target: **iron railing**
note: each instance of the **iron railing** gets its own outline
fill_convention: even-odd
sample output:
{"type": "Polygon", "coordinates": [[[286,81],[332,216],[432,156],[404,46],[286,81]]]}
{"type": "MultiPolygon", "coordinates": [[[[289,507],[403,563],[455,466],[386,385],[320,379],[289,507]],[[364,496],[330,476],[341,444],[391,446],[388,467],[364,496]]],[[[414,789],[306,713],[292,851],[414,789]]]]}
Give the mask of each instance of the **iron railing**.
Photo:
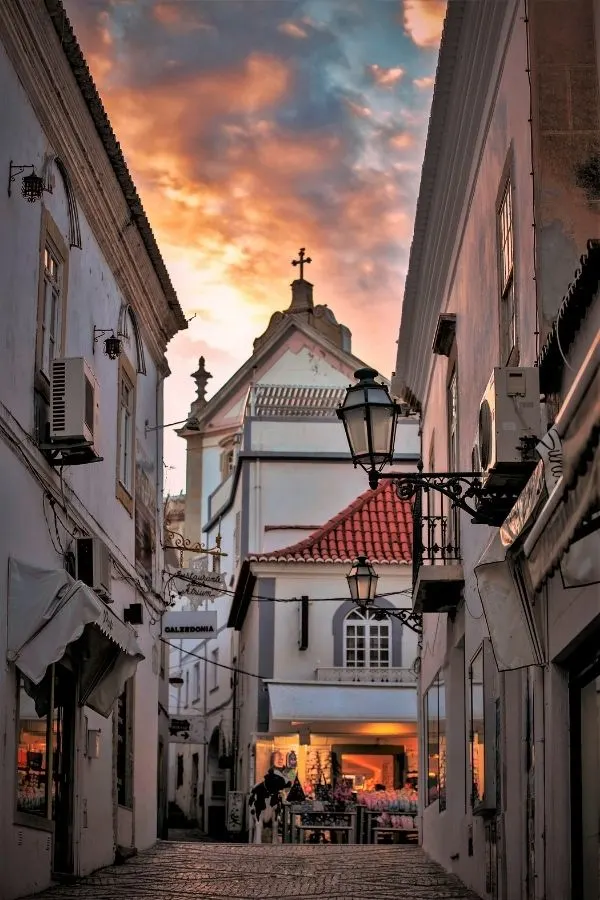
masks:
{"type": "Polygon", "coordinates": [[[413,588],[417,580],[419,569],[424,565],[445,565],[461,561],[459,510],[452,507],[450,499],[441,493],[425,488],[417,488],[414,495],[413,506],[413,588]]]}

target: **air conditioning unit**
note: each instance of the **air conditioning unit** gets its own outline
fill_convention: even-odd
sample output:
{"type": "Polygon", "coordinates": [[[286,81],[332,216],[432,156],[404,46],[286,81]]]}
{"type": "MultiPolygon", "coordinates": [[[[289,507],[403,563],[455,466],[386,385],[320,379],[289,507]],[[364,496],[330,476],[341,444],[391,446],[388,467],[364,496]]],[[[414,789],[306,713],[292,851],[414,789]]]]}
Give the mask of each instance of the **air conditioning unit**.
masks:
{"type": "Polygon", "coordinates": [[[92,445],[97,437],[98,405],[98,386],[91,368],[83,357],[59,358],[52,361],[50,391],[50,439],[52,443],[87,443],[92,445]]]}
{"type": "Polygon", "coordinates": [[[96,537],[77,538],[76,557],[76,578],[90,587],[107,602],[111,602],[111,585],[112,565],[110,552],[106,544],[100,539],[96,537]]]}
{"type": "Polygon", "coordinates": [[[478,455],[484,482],[491,487],[506,484],[518,476],[527,475],[534,469],[536,461],[532,452],[531,444],[541,436],[541,416],[539,378],[539,370],[535,368],[504,367],[494,368],[480,405],[478,439],[478,455]]]}

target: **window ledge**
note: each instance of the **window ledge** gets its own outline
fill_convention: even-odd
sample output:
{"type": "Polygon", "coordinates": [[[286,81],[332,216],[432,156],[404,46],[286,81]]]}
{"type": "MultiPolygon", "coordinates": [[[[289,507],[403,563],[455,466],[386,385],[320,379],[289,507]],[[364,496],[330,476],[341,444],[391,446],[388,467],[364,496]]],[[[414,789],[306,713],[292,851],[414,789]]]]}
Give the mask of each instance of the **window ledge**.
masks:
{"type": "Polygon", "coordinates": [[[13,818],[13,824],[19,826],[29,828],[33,830],[38,830],[53,833],[55,829],[55,826],[53,821],[49,819],[21,812],[15,812],[13,818]]]}
{"type": "Polygon", "coordinates": [[[219,687],[218,685],[209,689],[209,693],[212,694],[218,691],[219,687]]]}

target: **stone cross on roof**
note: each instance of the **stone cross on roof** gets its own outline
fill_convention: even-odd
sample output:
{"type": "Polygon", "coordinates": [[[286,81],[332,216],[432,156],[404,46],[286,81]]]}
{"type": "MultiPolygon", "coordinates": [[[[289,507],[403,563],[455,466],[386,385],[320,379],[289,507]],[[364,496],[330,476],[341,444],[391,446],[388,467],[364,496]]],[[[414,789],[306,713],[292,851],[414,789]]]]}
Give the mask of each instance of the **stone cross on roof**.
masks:
{"type": "Polygon", "coordinates": [[[304,264],[310,264],[313,260],[309,257],[305,257],[305,248],[301,248],[299,251],[299,259],[295,259],[290,262],[294,267],[298,265],[300,266],[300,280],[303,280],[304,276],[304,264]]]}

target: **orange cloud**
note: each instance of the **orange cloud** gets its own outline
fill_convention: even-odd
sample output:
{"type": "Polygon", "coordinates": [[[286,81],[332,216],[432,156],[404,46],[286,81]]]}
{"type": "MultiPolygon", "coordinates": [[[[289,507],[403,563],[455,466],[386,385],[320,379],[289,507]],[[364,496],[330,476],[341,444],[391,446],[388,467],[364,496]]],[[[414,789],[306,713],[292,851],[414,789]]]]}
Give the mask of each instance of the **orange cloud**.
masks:
{"type": "Polygon", "coordinates": [[[414,136],[406,132],[401,132],[390,136],[389,143],[395,150],[403,150],[412,148],[415,144],[415,140],[414,136]]]}
{"type": "Polygon", "coordinates": [[[413,83],[418,89],[425,90],[432,88],[435,82],[435,78],[432,76],[425,76],[427,77],[418,78],[413,80],[413,83]]]}
{"type": "Polygon", "coordinates": [[[376,84],[383,87],[391,87],[399,81],[404,76],[404,70],[400,67],[385,68],[375,64],[367,66],[367,70],[376,84]]]}
{"type": "Polygon", "coordinates": [[[418,47],[437,47],[440,42],[446,10],[446,0],[404,0],[403,7],[403,24],[405,31],[418,47]]]}
{"type": "Polygon", "coordinates": [[[301,39],[305,39],[308,35],[307,31],[298,24],[291,21],[281,23],[278,27],[279,31],[289,36],[301,39]]]}

